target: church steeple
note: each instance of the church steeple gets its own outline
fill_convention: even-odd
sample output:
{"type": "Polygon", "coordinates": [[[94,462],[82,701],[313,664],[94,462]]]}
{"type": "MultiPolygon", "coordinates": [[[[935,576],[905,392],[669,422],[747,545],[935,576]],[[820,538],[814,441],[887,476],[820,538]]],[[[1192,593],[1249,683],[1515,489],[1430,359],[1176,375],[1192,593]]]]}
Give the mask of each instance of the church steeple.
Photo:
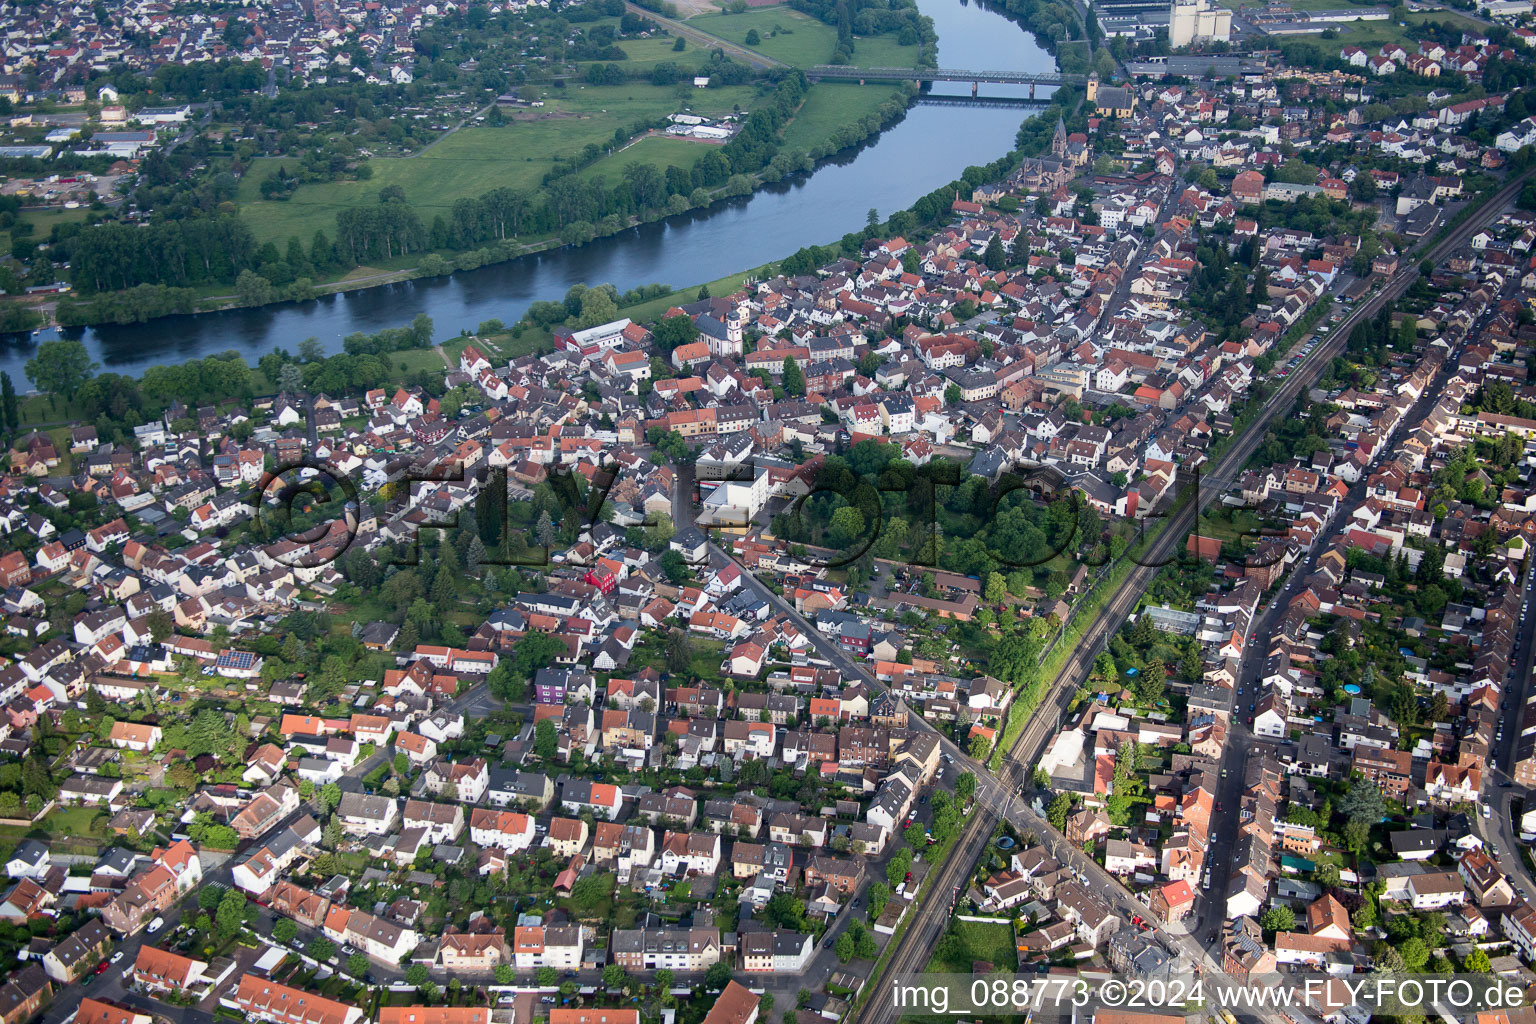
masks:
{"type": "Polygon", "coordinates": [[[1066,153],[1068,140],[1063,118],[1059,115],[1057,124],[1051,145],[1051,153],[1058,157],[1063,157],[1066,153]]]}

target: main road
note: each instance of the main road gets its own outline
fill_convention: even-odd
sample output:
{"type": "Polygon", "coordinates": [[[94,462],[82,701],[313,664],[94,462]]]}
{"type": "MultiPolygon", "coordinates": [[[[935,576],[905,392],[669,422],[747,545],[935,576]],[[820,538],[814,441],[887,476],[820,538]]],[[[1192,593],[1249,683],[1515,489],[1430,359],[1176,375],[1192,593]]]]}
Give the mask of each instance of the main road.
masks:
{"type": "MultiPolygon", "coordinates": [[[[1126,575],[1057,675],[1035,715],[1006,755],[1004,768],[996,777],[1006,790],[1023,786],[1058,728],[1076,686],[1086,678],[1095,658],[1132,610],[1160,567],[1176,556],[1178,547],[1195,524],[1197,513],[1216,495],[1225,491],[1260,444],[1276,417],[1285,416],[1299,395],[1316,381],[1331,359],[1341,351],[1348,332],[1405,292],[1419,276],[1416,264],[1397,273],[1339,323],[1330,336],[1285,379],[1262,411],[1202,480],[1194,496],[1173,507],[1164,526],[1141,557],[1143,562],[1126,575]]],[[[888,971],[910,974],[921,972],[949,921],[948,906],[954,889],[965,884],[973,864],[996,825],[997,811],[982,801],[945,864],[931,872],[908,926],[889,958],[888,971]]],[[[1480,209],[1428,253],[1437,262],[1465,242],[1516,197],[1530,170],[1508,182],[1480,209]]],[[[856,1019],[869,1024],[884,1024],[899,1017],[892,1005],[890,987],[879,984],[879,975],[870,978],[868,999],[856,1019]]]]}

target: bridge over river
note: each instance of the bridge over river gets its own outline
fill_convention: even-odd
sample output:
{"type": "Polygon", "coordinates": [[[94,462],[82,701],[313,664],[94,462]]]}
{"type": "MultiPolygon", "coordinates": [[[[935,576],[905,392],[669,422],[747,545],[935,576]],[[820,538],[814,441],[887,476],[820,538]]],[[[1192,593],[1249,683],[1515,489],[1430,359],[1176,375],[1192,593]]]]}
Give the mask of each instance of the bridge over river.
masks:
{"type": "Polygon", "coordinates": [[[1088,80],[1084,75],[1066,75],[1056,72],[1035,72],[988,70],[966,70],[935,68],[860,68],[838,65],[818,65],[806,70],[807,77],[813,80],[848,81],[863,81],[970,82],[974,96],[980,83],[1020,85],[1028,85],[1033,98],[1036,86],[1082,85],[1088,80]]]}

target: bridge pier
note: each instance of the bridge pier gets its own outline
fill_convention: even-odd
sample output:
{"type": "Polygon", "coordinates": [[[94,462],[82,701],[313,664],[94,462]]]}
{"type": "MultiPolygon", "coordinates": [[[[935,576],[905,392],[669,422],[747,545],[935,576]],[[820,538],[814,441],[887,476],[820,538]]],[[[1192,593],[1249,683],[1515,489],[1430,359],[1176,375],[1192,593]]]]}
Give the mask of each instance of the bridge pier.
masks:
{"type": "Polygon", "coordinates": [[[973,80],[972,85],[972,94],[973,98],[978,96],[979,83],[973,80]]]}
{"type": "Polygon", "coordinates": [[[1035,83],[1031,82],[1029,88],[1029,96],[1031,99],[1035,99],[1036,92],[1035,94],[1036,87],[1035,83]]]}

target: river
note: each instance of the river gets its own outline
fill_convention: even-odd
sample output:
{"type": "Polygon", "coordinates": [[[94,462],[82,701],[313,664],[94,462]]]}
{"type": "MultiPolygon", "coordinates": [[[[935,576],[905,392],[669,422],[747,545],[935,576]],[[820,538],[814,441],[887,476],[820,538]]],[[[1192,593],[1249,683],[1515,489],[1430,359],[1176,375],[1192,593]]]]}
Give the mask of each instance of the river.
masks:
{"type": "MultiPolygon", "coordinates": [[[[253,362],[279,346],[294,351],[305,337],[316,336],[328,352],[340,351],[345,335],[403,325],[423,311],[432,318],[440,338],[494,318],[513,324],[533,301],[561,298],[572,284],[610,282],[622,290],[657,281],[681,288],[778,259],[808,245],[826,244],[864,224],[869,208],[886,215],[958,176],[967,166],[986,163],[1012,148],[1017,127],[1030,112],[1019,108],[933,105],[918,101],[898,123],[861,147],[826,160],[814,170],[732,201],[634,228],[580,247],[560,249],[471,271],[328,296],[314,301],[157,319],[148,323],[65,331],[67,337],[79,337],[104,371],[137,374],[150,366],[234,350],[253,362]]],[[[1001,13],[966,0],[919,0],[920,9],[935,22],[942,66],[983,70],[1052,71],[1055,59],[1024,29],[1001,13]]],[[[42,330],[31,337],[0,340],[0,369],[9,372],[20,391],[28,388],[23,367],[39,343],[59,334],[42,330]]],[[[970,96],[968,83],[935,83],[929,96],[970,96]]],[[[981,96],[1024,96],[1027,88],[983,84],[981,96]]]]}

